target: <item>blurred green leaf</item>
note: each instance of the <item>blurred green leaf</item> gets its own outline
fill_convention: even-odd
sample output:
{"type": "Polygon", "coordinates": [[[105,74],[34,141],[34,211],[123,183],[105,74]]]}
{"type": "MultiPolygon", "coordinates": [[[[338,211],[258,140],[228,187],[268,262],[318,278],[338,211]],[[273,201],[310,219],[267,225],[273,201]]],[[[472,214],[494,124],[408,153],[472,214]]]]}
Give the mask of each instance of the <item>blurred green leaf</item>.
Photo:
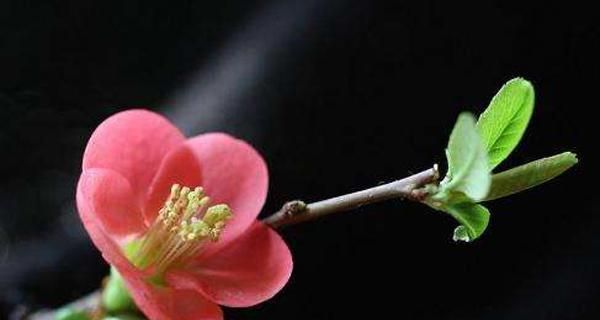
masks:
{"type": "Polygon", "coordinates": [[[456,241],[463,241],[470,242],[477,238],[484,232],[488,225],[490,214],[488,210],[483,205],[467,202],[463,203],[446,206],[443,210],[453,216],[461,225],[456,228],[454,232],[453,239],[456,241]]]}
{"type": "Polygon", "coordinates": [[[88,314],[82,311],[73,309],[74,308],[68,307],[64,307],[57,311],[53,318],[56,320],[89,320],[92,318],[88,316],[88,314]]]}
{"type": "Polygon", "coordinates": [[[447,200],[437,199],[447,203],[448,198],[457,193],[461,193],[465,195],[469,198],[476,201],[483,199],[487,194],[490,186],[491,180],[490,172],[488,162],[487,153],[476,129],[474,117],[469,113],[461,113],[451,134],[446,152],[448,163],[448,174],[440,186],[441,196],[442,198],[446,197],[447,200]]]}
{"type": "Polygon", "coordinates": [[[490,170],[494,168],[504,160],[514,149],[522,138],[533,112],[535,95],[533,87],[530,82],[522,78],[516,78],[507,82],[492,99],[488,107],[481,115],[477,124],[477,128],[488,153],[490,166],[490,170]]]}
{"type": "Polygon", "coordinates": [[[122,277],[116,269],[111,266],[109,279],[102,293],[102,302],[105,309],[112,313],[116,313],[126,311],[136,310],[135,304],[124,284],[122,277]]]}
{"type": "Polygon", "coordinates": [[[483,201],[487,201],[496,199],[520,192],[538,185],[550,180],[561,174],[570,168],[578,162],[577,156],[573,153],[569,152],[565,152],[560,154],[534,161],[494,175],[492,177],[492,185],[489,193],[483,201]]]}

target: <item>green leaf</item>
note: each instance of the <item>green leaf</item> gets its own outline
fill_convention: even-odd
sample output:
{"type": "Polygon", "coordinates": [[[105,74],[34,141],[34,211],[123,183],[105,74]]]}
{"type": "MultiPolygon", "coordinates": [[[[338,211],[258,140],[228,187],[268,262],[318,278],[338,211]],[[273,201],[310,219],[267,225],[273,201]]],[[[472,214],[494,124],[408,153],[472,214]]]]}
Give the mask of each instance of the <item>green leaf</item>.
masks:
{"type": "Polygon", "coordinates": [[[520,192],[538,185],[550,180],[561,174],[570,168],[578,162],[577,156],[573,153],[569,152],[565,152],[560,154],[534,161],[494,175],[492,177],[492,185],[489,193],[483,201],[487,201],[496,199],[520,192]]]}
{"type": "Polygon", "coordinates": [[[57,311],[53,318],[56,320],[88,320],[92,318],[89,315],[83,311],[77,310],[73,308],[69,307],[64,307],[57,311]]]}
{"type": "Polygon", "coordinates": [[[453,216],[461,225],[455,229],[453,239],[456,241],[463,241],[470,242],[477,238],[484,232],[488,225],[489,221],[490,213],[483,205],[467,202],[463,203],[446,206],[443,210],[453,216]]]}
{"type": "Polygon", "coordinates": [[[514,149],[521,139],[532,115],[534,106],[534,89],[530,82],[522,78],[516,78],[507,82],[492,99],[488,107],[481,115],[477,124],[477,128],[482,138],[484,144],[488,153],[490,164],[490,169],[494,168],[504,160],[514,149]]]}
{"type": "Polygon", "coordinates": [[[477,201],[483,199],[487,194],[490,186],[491,180],[487,154],[476,129],[474,117],[469,113],[461,113],[451,134],[446,152],[448,163],[448,174],[440,186],[443,195],[447,196],[457,192],[462,193],[471,199],[477,201]]]}
{"type": "Polygon", "coordinates": [[[136,310],[135,304],[124,284],[122,277],[116,269],[111,266],[109,279],[102,293],[102,302],[105,309],[110,312],[119,312],[136,310]]]}

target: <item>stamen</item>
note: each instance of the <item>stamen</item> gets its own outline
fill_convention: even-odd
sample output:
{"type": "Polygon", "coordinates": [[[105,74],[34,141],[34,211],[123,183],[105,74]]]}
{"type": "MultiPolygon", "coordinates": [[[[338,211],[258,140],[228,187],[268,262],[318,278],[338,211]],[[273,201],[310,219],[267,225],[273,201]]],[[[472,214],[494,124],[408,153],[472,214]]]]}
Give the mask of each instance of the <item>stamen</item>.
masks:
{"type": "Polygon", "coordinates": [[[155,275],[162,275],[169,267],[183,262],[195,255],[203,246],[207,240],[217,241],[227,222],[233,215],[229,207],[223,203],[208,207],[210,200],[201,187],[197,187],[192,191],[187,187],[182,187],[176,184],[171,187],[171,192],[164,205],[159,211],[156,219],[143,238],[139,249],[132,259],[133,264],[140,268],[155,267],[155,275]]]}
{"type": "Polygon", "coordinates": [[[204,216],[203,220],[210,228],[209,232],[212,240],[217,241],[225,225],[225,222],[232,217],[232,213],[230,209],[227,205],[223,204],[219,204],[211,207],[207,210],[204,216]]]}

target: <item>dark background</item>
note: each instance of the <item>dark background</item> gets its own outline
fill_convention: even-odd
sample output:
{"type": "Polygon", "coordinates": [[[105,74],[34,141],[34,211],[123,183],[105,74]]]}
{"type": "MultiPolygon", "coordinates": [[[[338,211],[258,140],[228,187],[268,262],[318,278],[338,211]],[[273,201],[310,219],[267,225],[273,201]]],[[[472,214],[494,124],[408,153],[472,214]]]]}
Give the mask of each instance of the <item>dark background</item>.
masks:
{"type": "Polygon", "coordinates": [[[23,1],[0,1],[0,317],[20,308],[56,307],[96,288],[108,268],[80,226],[72,204],[83,148],[94,127],[114,112],[139,105],[164,113],[189,135],[214,130],[226,131],[249,141],[263,154],[270,167],[270,193],[263,216],[293,198],[316,200],[399,178],[445,161],[443,150],[454,121],[461,109],[480,113],[503,82],[518,75],[531,79],[536,89],[536,108],[530,127],[519,147],[502,168],[569,150],[579,153],[581,162],[573,171],[542,187],[488,205],[493,214],[489,230],[474,244],[455,243],[450,239],[456,222],[417,203],[391,201],[281,231],[296,258],[293,279],[277,297],[250,309],[225,309],[229,319],[597,319],[600,314],[600,222],[596,189],[597,106],[600,71],[600,15],[595,8],[571,1],[559,5],[501,1],[470,3],[447,1],[247,1],[127,2],[116,6],[103,1],[43,1],[36,5],[23,1]]]}

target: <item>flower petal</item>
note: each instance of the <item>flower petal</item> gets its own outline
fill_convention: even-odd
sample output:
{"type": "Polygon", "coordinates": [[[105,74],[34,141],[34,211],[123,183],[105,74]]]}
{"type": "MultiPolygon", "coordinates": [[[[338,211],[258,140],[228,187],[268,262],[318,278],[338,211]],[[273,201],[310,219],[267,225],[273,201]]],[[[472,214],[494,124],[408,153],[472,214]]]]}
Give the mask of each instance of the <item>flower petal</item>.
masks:
{"type": "Polygon", "coordinates": [[[197,158],[189,145],[185,144],[181,144],[170,152],[164,159],[149,189],[147,199],[144,205],[144,216],[148,225],[154,221],[158,212],[166,200],[171,190],[171,186],[175,183],[193,188],[201,185],[201,171],[199,162],[197,158]]]}
{"type": "Polygon", "coordinates": [[[140,209],[136,206],[130,184],[123,176],[113,170],[105,169],[88,169],[81,174],[78,185],[77,198],[78,204],[85,206],[88,210],[87,214],[94,215],[97,221],[101,224],[105,231],[113,236],[122,236],[139,233],[145,229],[143,218],[140,209]]]}
{"type": "Polygon", "coordinates": [[[277,233],[257,220],[247,231],[228,246],[212,256],[195,260],[184,269],[172,271],[165,276],[171,286],[182,289],[194,289],[202,293],[212,301],[222,305],[233,307],[242,307],[251,306],[269,299],[282,289],[289,279],[293,268],[292,256],[286,244],[277,233]]]}
{"type": "Polygon", "coordinates": [[[267,196],[268,184],[268,173],[266,164],[260,154],[251,146],[245,142],[222,133],[202,134],[185,142],[191,147],[199,161],[202,171],[202,184],[206,191],[207,195],[211,197],[213,204],[225,203],[231,207],[234,215],[225,228],[218,242],[206,250],[210,252],[217,251],[239,235],[251,225],[261,210],[267,196]]]}
{"type": "Polygon", "coordinates": [[[173,148],[182,143],[185,139],[181,132],[162,116],[147,110],[128,110],[111,116],[98,126],[88,142],[83,159],[83,170],[94,168],[102,168],[111,169],[123,175],[130,183],[134,194],[139,202],[140,207],[145,198],[147,188],[150,184],[164,156],[173,148]]]}
{"type": "MultiPolygon", "coordinates": [[[[95,197],[89,195],[95,195],[91,191],[96,190],[93,186],[98,185],[95,180],[106,171],[113,173],[109,170],[99,169],[91,169],[82,174],[77,190],[77,204],[81,219],[94,244],[101,252],[105,260],[110,264],[116,267],[123,277],[129,290],[137,305],[150,319],[159,320],[170,320],[174,319],[193,320],[197,319],[208,320],[223,320],[223,315],[219,306],[209,301],[201,294],[193,290],[178,290],[153,286],[146,281],[147,274],[134,267],[126,258],[116,242],[105,230],[105,224],[95,210],[95,197]]],[[[123,177],[119,179],[126,181],[123,177]]]]}
{"type": "Polygon", "coordinates": [[[78,185],[76,199],[78,211],[83,224],[91,239],[94,244],[100,251],[104,259],[110,264],[116,267],[121,271],[130,274],[136,273],[137,269],[129,262],[116,242],[107,232],[100,215],[97,214],[94,205],[93,197],[90,198],[85,186],[88,182],[83,180],[88,179],[82,177],[78,185]]]}
{"type": "Polygon", "coordinates": [[[136,304],[140,309],[149,319],[156,320],[171,320],[175,319],[188,320],[222,320],[223,316],[221,308],[216,304],[208,300],[201,294],[193,290],[178,290],[166,287],[160,287],[152,285],[137,275],[129,275],[127,273],[123,274],[126,285],[136,304]]]}

